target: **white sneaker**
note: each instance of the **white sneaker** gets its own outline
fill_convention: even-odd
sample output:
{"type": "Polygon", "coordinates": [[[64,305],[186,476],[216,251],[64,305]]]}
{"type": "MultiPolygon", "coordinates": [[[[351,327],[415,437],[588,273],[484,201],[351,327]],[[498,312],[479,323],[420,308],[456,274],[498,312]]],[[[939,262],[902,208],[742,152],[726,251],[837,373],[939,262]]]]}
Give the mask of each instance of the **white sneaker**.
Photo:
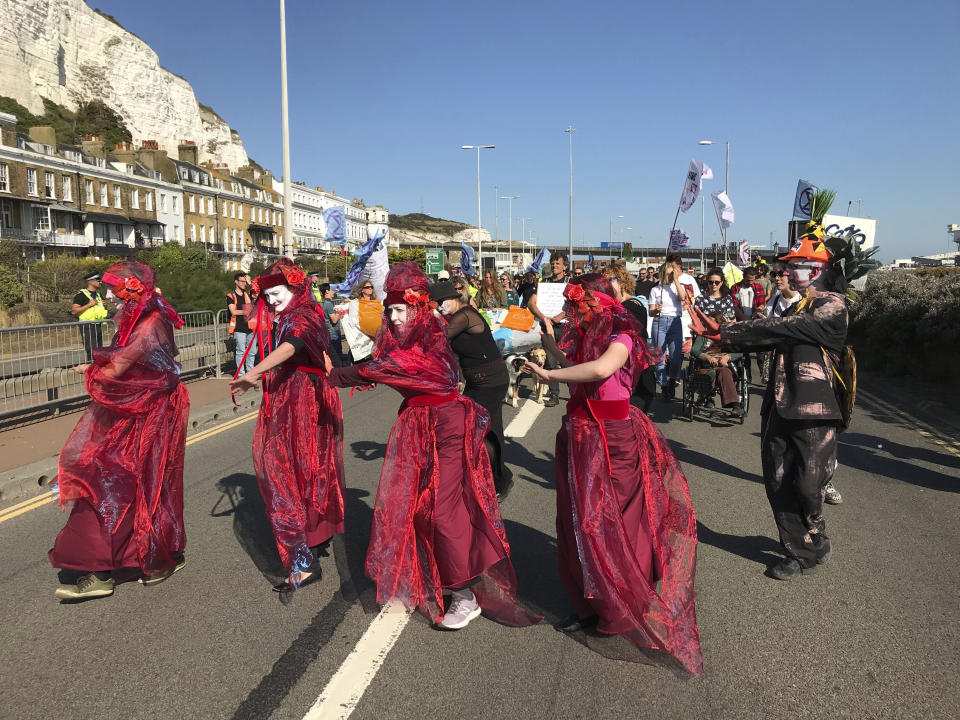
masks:
{"type": "Polygon", "coordinates": [[[437,628],[444,630],[458,630],[467,626],[470,622],[481,614],[481,610],[473,593],[468,589],[452,591],[452,598],[449,608],[441,620],[437,624],[437,628]]]}

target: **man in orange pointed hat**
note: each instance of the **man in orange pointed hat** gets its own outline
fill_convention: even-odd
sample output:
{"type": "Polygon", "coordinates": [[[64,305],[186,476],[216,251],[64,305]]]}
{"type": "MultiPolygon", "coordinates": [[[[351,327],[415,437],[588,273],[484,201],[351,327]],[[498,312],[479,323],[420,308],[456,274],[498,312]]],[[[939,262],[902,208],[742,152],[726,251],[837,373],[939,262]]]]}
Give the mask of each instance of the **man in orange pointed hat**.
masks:
{"type": "Polygon", "coordinates": [[[786,557],[767,571],[769,576],[783,581],[812,571],[829,559],[831,549],[822,512],[825,489],[835,469],[838,427],[844,419],[834,389],[834,363],[844,347],[848,324],[848,313],[843,293],[847,286],[842,272],[834,265],[820,226],[812,222],[782,258],[792,285],[805,296],[782,316],[728,324],[722,327],[699,312],[694,321],[694,331],[721,341],[723,351],[773,351],[770,373],[762,405],[761,454],[765,487],[786,557]]]}

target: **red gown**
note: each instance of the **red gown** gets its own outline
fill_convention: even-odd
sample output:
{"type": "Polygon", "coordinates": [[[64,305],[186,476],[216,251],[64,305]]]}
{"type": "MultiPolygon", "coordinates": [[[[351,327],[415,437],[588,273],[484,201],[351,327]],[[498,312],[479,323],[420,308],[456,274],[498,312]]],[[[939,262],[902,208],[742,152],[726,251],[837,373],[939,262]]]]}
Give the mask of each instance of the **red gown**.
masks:
{"type": "Polygon", "coordinates": [[[396,597],[408,607],[417,607],[434,622],[443,616],[442,588],[459,588],[478,577],[471,587],[485,615],[505,624],[520,626],[540,621],[516,604],[516,580],[494,486],[490,462],[483,441],[490,419],[483,407],[457,393],[457,366],[442,331],[433,342],[395,348],[364,364],[331,371],[331,380],[337,385],[384,383],[399,391],[405,397],[390,433],[377,495],[366,563],[366,574],[376,582],[379,604],[396,597]]]}
{"type": "Polygon", "coordinates": [[[343,532],[345,487],[342,452],[343,437],[342,410],[339,394],[321,370],[324,366],[323,352],[330,353],[330,340],[322,312],[308,291],[298,295],[280,315],[274,340],[276,345],[289,340],[297,349],[296,355],[270,371],[254,435],[253,456],[256,475],[281,560],[288,573],[305,572],[314,561],[310,548],[329,540],[334,534],[343,532]]]}
{"type": "Polygon", "coordinates": [[[86,571],[108,571],[125,567],[139,567],[148,575],[171,569],[186,546],[183,518],[183,474],[189,395],[181,379],[169,308],[151,292],[136,317],[134,300],[126,302],[116,317],[119,329],[111,346],[94,350],[93,362],[85,375],[86,387],[92,400],[60,453],[58,477],[60,504],[74,503],[71,513],[48,555],[53,567],[86,571]],[[104,372],[109,369],[120,372],[115,379],[104,372]]]}

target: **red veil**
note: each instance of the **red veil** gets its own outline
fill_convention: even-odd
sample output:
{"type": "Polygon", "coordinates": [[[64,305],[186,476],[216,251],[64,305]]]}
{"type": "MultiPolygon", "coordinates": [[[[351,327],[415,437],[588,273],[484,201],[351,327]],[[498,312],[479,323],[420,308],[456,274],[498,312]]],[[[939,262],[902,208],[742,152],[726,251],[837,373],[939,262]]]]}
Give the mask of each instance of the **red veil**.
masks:
{"type": "Polygon", "coordinates": [[[539,620],[516,605],[516,581],[484,441],[490,418],[478,404],[457,394],[458,365],[446,338],[444,321],[430,310],[427,278],[414,262],[396,264],[385,279],[386,307],[403,302],[407,307],[407,321],[398,329],[386,315],[376,338],[373,360],[357,367],[362,378],[389,385],[405,396],[397,420],[391,430],[379,485],[365,571],[376,582],[378,603],[397,597],[408,607],[417,607],[433,621],[443,616],[442,583],[435,556],[434,516],[441,473],[438,451],[438,428],[452,402],[463,407],[464,501],[472,529],[496,547],[499,559],[490,566],[477,568],[480,580],[471,587],[486,615],[509,625],[527,625],[539,620]]]}
{"type": "Polygon", "coordinates": [[[263,381],[264,397],[254,434],[253,451],[255,471],[282,563],[289,574],[306,571],[314,561],[310,548],[328,540],[333,534],[343,532],[345,487],[342,454],[343,433],[341,401],[338,391],[330,385],[324,372],[324,354],[330,355],[331,343],[322,308],[315,300],[303,271],[286,258],[272,265],[254,281],[254,291],[262,294],[257,303],[258,335],[267,351],[288,340],[299,348],[292,358],[271,370],[263,381]],[[263,290],[286,283],[294,297],[279,315],[273,331],[273,313],[268,312],[262,297],[263,290]]]}
{"type": "Polygon", "coordinates": [[[103,276],[122,303],[115,317],[117,332],[110,346],[93,350],[93,362],[85,373],[86,387],[92,400],[60,453],[58,479],[61,506],[72,501],[79,501],[49,555],[53,566],[83,570],[104,570],[138,566],[150,575],[172,568],[185,546],[183,519],[183,463],[189,404],[188,392],[180,380],[180,365],[174,361],[177,351],[172,330],[183,322],[156,290],[152,268],[136,260],[113,264],[103,276]]]}
{"type": "MultiPolygon", "coordinates": [[[[628,420],[601,423],[588,414],[573,412],[578,405],[590,407],[600,383],[587,383],[575,388],[557,440],[558,532],[561,572],[572,595],[574,585],[601,619],[599,631],[624,636],[654,660],[680,666],[691,674],[703,673],[694,601],[694,585],[697,536],[696,521],[685,476],[665,439],[645,414],[630,405],[628,420]],[[614,477],[622,478],[625,466],[632,499],[624,504],[623,487],[614,487],[614,477]],[[654,557],[648,571],[650,549],[654,557]],[[642,511],[634,514],[632,509],[642,506],[642,511]]],[[[635,317],[615,300],[610,281],[593,273],[574,279],[566,289],[568,329],[562,347],[573,362],[580,363],[599,358],[617,336],[626,334],[633,341],[627,366],[634,386],[640,371],[652,362],[635,317]]]]}

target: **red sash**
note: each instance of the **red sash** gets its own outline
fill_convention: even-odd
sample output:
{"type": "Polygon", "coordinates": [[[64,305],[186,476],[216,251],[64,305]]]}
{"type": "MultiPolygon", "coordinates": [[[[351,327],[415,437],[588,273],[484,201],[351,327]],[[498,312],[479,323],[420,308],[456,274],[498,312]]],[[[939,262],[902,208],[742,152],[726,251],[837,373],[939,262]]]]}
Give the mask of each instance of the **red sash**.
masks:
{"type": "Polygon", "coordinates": [[[409,407],[436,406],[446,404],[457,399],[459,393],[455,389],[452,393],[444,395],[425,394],[413,396],[404,400],[398,411],[399,416],[403,411],[409,407]]]}

